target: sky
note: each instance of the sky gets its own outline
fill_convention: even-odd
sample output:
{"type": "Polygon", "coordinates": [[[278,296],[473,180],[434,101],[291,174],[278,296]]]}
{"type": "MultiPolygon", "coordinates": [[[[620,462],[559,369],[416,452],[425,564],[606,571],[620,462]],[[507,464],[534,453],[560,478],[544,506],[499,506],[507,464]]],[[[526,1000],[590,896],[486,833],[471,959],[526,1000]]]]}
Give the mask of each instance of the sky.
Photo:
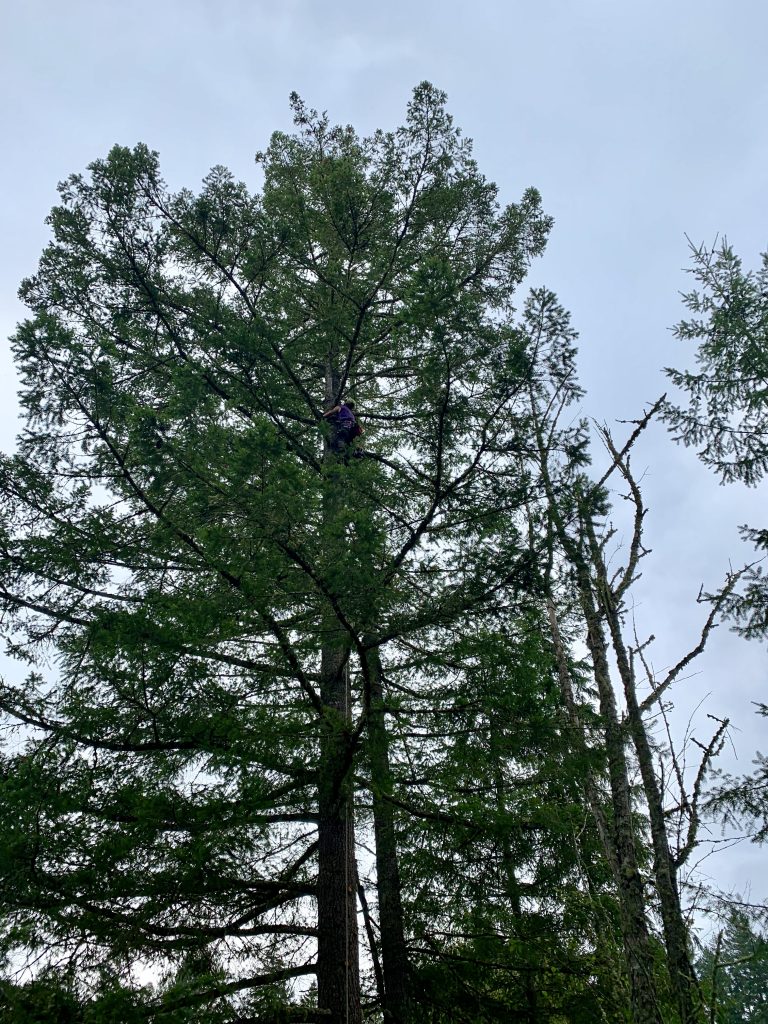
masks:
{"type": "MultiPolygon", "coordinates": [[[[447,92],[453,117],[473,142],[482,173],[499,184],[501,201],[515,202],[529,184],[538,188],[555,223],[546,255],[533,266],[529,281],[556,291],[580,334],[580,376],[587,393],[582,411],[623,437],[631,420],[669,387],[662,368],[690,366],[693,352],[671,336],[671,328],[684,314],[680,293],[690,287],[688,241],[710,244],[725,235],[750,267],[768,246],[766,170],[768,166],[768,5],[762,0],[647,0],[640,4],[611,0],[390,0],[385,4],[330,0],[67,0],[26,0],[0,10],[0,239],[0,338],[7,338],[25,312],[15,296],[21,278],[33,272],[48,235],[44,218],[56,200],[56,183],[106,153],[113,144],[133,145],[141,140],[159,152],[165,178],[173,188],[196,187],[210,167],[222,163],[255,189],[259,181],[253,157],[274,130],[291,130],[288,96],[293,89],[337,123],[351,123],[363,134],[401,124],[412,88],[425,78],[447,92]]],[[[765,525],[766,490],[722,486],[659,425],[650,427],[634,454],[649,509],[646,540],[651,549],[635,592],[638,634],[657,636],[650,654],[659,671],[695,644],[706,610],[695,602],[700,586],[715,590],[729,568],[751,559],[736,530],[739,524],[765,525]]],[[[767,701],[765,647],[738,639],[723,625],[690,676],[674,691],[676,734],[681,736],[693,711],[693,735],[707,740],[708,714],[731,718],[733,740],[721,763],[731,771],[748,771],[755,749],[766,749],[765,720],[756,718],[752,701],[767,701]]],[[[753,899],[768,897],[764,851],[744,842],[707,861],[701,869],[723,888],[753,899]]],[[[11,450],[18,425],[15,376],[7,344],[0,350],[0,449],[11,450]]]]}

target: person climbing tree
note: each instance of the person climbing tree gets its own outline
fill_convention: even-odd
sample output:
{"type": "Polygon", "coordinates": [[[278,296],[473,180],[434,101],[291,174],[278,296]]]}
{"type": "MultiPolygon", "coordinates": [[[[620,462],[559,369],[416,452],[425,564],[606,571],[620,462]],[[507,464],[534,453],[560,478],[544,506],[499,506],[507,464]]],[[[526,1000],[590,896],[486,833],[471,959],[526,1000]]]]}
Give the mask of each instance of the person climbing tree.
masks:
{"type": "Polygon", "coordinates": [[[362,435],[362,429],[357,421],[355,414],[355,402],[350,400],[341,402],[323,414],[323,418],[328,419],[332,426],[330,441],[331,450],[337,455],[346,455],[349,447],[356,437],[362,435]]]}

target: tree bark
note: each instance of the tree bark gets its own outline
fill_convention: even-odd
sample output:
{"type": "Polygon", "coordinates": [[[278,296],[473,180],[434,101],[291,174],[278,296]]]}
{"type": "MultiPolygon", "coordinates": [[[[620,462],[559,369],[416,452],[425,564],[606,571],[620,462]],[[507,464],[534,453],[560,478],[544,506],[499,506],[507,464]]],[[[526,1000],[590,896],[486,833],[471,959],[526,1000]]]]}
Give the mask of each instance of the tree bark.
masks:
{"type": "Polygon", "coordinates": [[[392,1024],[404,1024],[412,1019],[409,958],[406,944],[393,805],[388,798],[393,790],[389,754],[389,739],[384,711],[382,674],[379,650],[374,647],[366,652],[366,661],[369,684],[368,731],[377,873],[377,886],[385,996],[384,1019],[392,1024]]]}
{"type": "MultiPolygon", "coordinates": [[[[632,801],[627,768],[624,733],[619,719],[607,655],[607,645],[600,613],[595,600],[589,557],[581,543],[571,536],[561,514],[554,484],[549,471],[547,442],[542,433],[541,425],[537,422],[535,430],[551,528],[575,574],[576,587],[586,628],[586,643],[591,657],[604,733],[613,819],[605,836],[613,851],[611,865],[616,875],[624,955],[630,986],[631,1007],[635,1024],[663,1024],[654,977],[654,966],[642,880],[639,870],[632,817],[632,801]]],[[[532,398],[532,409],[536,412],[536,401],[532,398]]],[[[565,681],[561,676],[561,688],[565,681]]]]}
{"type": "Polygon", "coordinates": [[[362,1021],[359,984],[356,873],[354,835],[354,813],[351,784],[350,733],[348,711],[347,652],[343,643],[325,643],[321,661],[321,694],[323,703],[318,780],[318,970],[318,1008],[331,1012],[333,1021],[339,1024],[358,1024],[362,1021]]]}
{"type": "MultiPolygon", "coordinates": [[[[317,886],[318,932],[317,976],[319,1009],[330,1013],[332,1024],[362,1024],[360,995],[357,914],[357,875],[355,855],[352,773],[353,762],[348,665],[350,643],[329,600],[321,622],[323,638],[320,672],[320,692],[322,704],[318,777],[318,881],[317,886]]],[[[340,496],[335,475],[341,470],[338,459],[326,441],[324,454],[323,539],[329,564],[342,558],[346,542],[340,496]]],[[[338,388],[338,376],[329,359],[326,376],[326,401],[331,408],[338,388]]]]}
{"type": "MultiPolygon", "coordinates": [[[[556,608],[552,597],[547,597],[547,610],[558,673],[559,684],[565,712],[565,719],[571,740],[581,753],[587,752],[587,745],[579,718],[573,693],[572,681],[567,656],[560,631],[556,608]]],[[[589,806],[607,862],[617,884],[619,879],[619,870],[608,824],[594,777],[590,772],[586,778],[586,795],[589,806]]]]}
{"type": "Polygon", "coordinates": [[[629,976],[633,1014],[636,1024],[662,1024],[654,979],[654,967],[642,881],[638,866],[632,818],[632,807],[624,744],[624,735],[618,715],[607,656],[607,645],[586,566],[576,565],[582,607],[587,627],[587,645],[591,655],[604,727],[613,814],[613,843],[619,875],[618,882],[623,940],[629,976]]]}
{"type": "Polygon", "coordinates": [[[654,858],[654,873],[659,903],[671,985],[682,1024],[699,1024],[703,1019],[703,1004],[688,946],[688,931],[682,914],[676,865],[669,847],[662,795],[656,774],[651,747],[637,698],[634,672],[623,637],[619,612],[608,581],[606,568],[593,527],[589,523],[588,530],[591,556],[597,577],[601,606],[610,631],[612,645],[626,700],[629,729],[637,756],[649,818],[654,858]]]}

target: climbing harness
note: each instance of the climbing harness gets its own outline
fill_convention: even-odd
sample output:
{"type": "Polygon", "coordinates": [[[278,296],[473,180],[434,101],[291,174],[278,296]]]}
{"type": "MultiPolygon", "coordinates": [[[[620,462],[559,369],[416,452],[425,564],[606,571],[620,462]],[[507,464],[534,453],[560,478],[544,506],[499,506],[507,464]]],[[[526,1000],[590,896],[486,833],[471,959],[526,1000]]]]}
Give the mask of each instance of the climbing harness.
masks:
{"type": "Polygon", "coordinates": [[[349,447],[356,438],[362,435],[363,431],[351,407],[345,403],[341,403],[340,405],[322,415],[330,422],[332,429],[330,440],[330,449],[337,454],[347,456],[349,447]]]}

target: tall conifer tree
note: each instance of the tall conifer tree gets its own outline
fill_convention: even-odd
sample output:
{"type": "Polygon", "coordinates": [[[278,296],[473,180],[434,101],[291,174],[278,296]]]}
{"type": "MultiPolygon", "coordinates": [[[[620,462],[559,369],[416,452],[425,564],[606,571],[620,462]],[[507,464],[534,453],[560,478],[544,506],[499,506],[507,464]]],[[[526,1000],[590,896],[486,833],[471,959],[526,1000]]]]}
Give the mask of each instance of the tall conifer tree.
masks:
{"type": "MultiPolygon", "coordinates": [[[[530,585],[530,560],[509,511],[523,503],[523,481],[510,485],[508,455],[519,450],[527,364],[510,302],[531,258],[541,252],[549,225],[533,189],[504,209],[445,110],[445,97],[426,83],[415,90],[403,128],[363,139],[294,101],[295,134],[277,133],[259,159],[265,180],[257,195],[217,167],[197,194],[167,190],[154,152],[119,147],[64,183],[50,221],[54,238],[21,293],[32,313],[14,337],[26,421],[17,454],[1,465],[0,592],[8,644],[30,670],[2,683],[1,706],[22,727],[19,750],[6,753],[1,801],[4,940],[6,950],[67,959],[82,976],[138,964],[177,968],[163,991],[147,1001],[150,1013],[223,1013],[228,1000],[255,1014],[293,978],[317,976],[318,1011],[340,1021],[360,1020],[355,847],[355,782],[366,769],[374,801],[384,964],[382,1003],[391,1020],[406,1020],[411,1002],[388,767],[387,672],[415,645],[429,656],[452,630],[472,630],[499,594],[530,585]],[[345,396],[356,398],[367,431],[360,458],[331,444],[322,413],[345,396]]],[[[294,1019],[314,1019],[310,1005],[293,1007],[294,1019]]]]}

